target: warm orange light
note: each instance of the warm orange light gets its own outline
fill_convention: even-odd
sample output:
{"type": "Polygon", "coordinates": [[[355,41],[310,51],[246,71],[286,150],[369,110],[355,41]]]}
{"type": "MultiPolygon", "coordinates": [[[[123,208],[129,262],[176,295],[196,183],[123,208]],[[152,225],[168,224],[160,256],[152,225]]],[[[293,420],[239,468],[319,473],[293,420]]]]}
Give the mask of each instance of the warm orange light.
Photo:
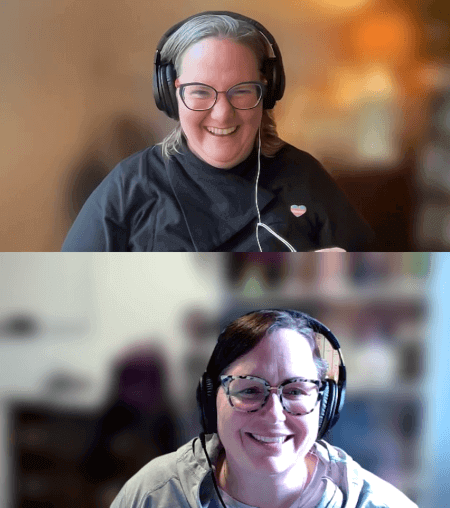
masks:
{"type": "Polygon", "coordinates": [[[320,0],[321,4],[327,7],[342,10],[347,10],[356,8],[360,8],[371,2],[371,0],[320,0]]]}
{"type": "Polygon", "coordinates": [[[403,15],[399,13],[392,13],[383,15],[376,15],[365,21],[355,30],[354,37],[355,48],[357,52],[362,59],[373,59],[385,61],[407,56],[413,47],[415,31],[414,27],[408,19],[403,15]]]}

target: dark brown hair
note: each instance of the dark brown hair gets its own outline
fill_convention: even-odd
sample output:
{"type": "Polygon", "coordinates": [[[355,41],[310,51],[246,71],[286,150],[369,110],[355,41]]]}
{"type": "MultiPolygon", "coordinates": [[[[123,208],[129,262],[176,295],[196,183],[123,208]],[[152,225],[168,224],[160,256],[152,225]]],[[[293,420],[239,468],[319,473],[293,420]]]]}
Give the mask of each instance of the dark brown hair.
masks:
{"type": "Polygon", "coordinates": [[[219,377],[230,364],[256,347],[264,337],[279,329],[288,329],[296,331],[306,339],[313,354],[313,359],[317,369],[319,379],[324,381],[328,368],[328,363],[321,356],[315,337],[315,332],[309,320],[310,316],[302,312],[289,310],[267,309],[250,312],[240,317],[228,325],[221,333],[206,369],[214,384],[215,390],[220,386],[219,377]]]}

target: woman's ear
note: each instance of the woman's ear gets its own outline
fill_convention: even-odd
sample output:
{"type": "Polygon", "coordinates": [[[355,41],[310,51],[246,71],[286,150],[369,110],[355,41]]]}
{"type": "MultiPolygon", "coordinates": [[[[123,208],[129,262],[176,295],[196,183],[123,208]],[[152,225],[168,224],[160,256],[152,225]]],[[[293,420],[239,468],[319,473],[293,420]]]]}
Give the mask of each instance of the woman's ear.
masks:
{"type": "Polygon", "coordinates": [[[177,100],[180,98],[179,93],[179,89],[180,83],[178,78],[176,78],[174,82],[175,88],[175,93],[177,100]]]}

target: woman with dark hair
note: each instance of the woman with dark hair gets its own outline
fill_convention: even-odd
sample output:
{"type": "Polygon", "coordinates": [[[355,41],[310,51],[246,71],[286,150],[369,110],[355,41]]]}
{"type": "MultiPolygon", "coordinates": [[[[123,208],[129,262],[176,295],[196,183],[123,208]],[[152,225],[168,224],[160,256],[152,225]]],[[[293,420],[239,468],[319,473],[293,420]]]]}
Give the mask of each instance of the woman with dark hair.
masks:
{"type": "Polygon", "coordinates": [[[342,450],[327,443],[321,438],[336,423],[345,398],[345,371],[338,341],[326,327],[306,314],[297,311],[268,309],[249,313],[232,322],[221,334],[197,389],[197,398],[204,432],[176,451],[153,460],[126,483],[110,508],[182,507],[203,508],[233,507],[247,508],[418,508],[415,504],[393,486],[364,469],[342,450]],[[322,359],[317,343],[319,334],[323,335],[338,353],[341,360],[337,382],[329,376],[327,363],[322,359]]]}
{"type": "Polygon", "coordinates": [[[367,250],[374,238],[372,230],[354,209],[330,176],[315,158],[279,139],[272,110],[284,94],[285,82],[281,54],[271,34],[257,22],[238,14],[217,12],[197,15],[175,25],[164,35],[157,48],[154,73],[154,94],[157,107],[179,123],[163,141],[124,160],[110,173],[88,199],[68,234],[61,250],[68,251],[309,251],[326,249],[367,250]]]}

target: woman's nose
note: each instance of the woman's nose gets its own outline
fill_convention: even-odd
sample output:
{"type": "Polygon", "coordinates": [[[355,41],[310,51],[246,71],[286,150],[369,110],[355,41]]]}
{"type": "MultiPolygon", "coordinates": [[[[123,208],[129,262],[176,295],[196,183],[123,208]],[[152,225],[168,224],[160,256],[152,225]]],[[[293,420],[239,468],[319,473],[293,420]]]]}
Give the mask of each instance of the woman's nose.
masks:
{"type": "Polygon", "coordinates": [[[217,118],[234,114],[234,108],[230,103],[225,93],[218,93],[217,100],[211,111],[211,116],[217,118]]]}
{"type": "Polygon", "coordinates": [[[267,401],[263,409],[265,412],[265,418],[269,418],[273,417],[274,420],[278,421],[286,419],[286,415],[279,397],[276,392],[271,392],[267,401]]]}

